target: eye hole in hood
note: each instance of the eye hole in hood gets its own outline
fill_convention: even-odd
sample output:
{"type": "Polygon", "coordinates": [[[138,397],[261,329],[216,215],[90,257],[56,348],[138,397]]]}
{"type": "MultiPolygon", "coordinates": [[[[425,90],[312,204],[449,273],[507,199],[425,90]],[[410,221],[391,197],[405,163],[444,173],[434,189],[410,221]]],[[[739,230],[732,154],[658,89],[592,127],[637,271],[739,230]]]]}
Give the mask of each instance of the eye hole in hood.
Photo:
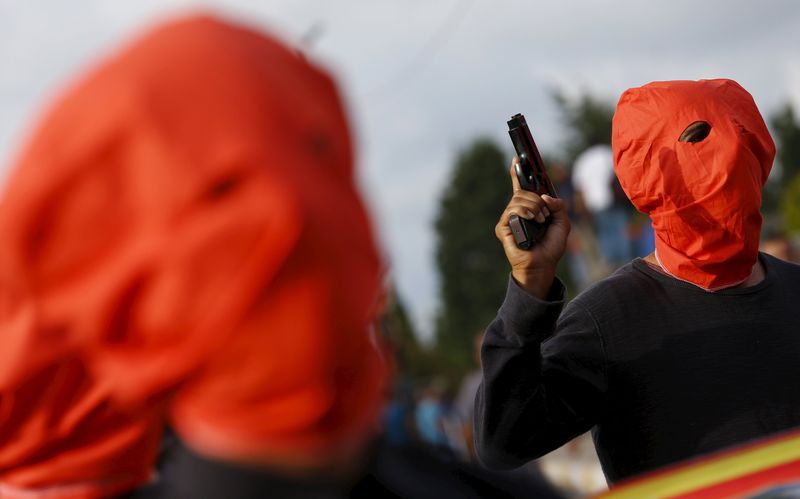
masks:
{"type": "Polygon", "coordinates": [[[683,131],[678,140],[680,142],[686,142],[695,143],[704,140],[709,134],[711,130],[711,125],[704,121],[697,121],[692,123],[683,131]]]}

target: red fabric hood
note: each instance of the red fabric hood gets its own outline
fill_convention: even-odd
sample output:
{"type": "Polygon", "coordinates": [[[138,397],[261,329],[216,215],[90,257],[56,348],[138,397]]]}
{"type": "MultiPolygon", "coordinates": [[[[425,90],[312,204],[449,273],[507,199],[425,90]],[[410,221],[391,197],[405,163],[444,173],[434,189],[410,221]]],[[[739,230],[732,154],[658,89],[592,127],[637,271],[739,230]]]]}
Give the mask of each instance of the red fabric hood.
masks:
{"type": "Polygon", "coordinates": [[[770,171],[775,155],[775,147],[765,124],[750,94],[733,80],[713,80],[656,82],[624,92],[617,106],[613,121],[612,143],[616,173],[624,190],[637,209],[651,217],[656,236],[656,254],[663,268],[674,276],[708,290],[720,289],[738,284],[747,279],[757,259],[761,222],[761,191],[770,171]],[[679,142],[679,138],[688,125],[703,120],[712,126],[709,135],[699,142],[679,142]]]}
{"type": "MultiPolygon", "coordinates": [[[[0,482],[28,488],[63,483],[106,483],[109,479],[146,480],[158,445],[162,422],[168,419],[189,446],[213,457],[308,463],[344,455],[372,432],[382,399],[384,370],[367,330],[380,282],[381,262],[352,175],[353,160],[348,126],[335,85],[325,73],[271,37],[201,15],[170,23],[147,34],[91,72],[57,101],[24,150],[7,186],[0,218],[0,482]]],[[[89,497],[109,495],[109,489],[90,489],[89,497]]]]}

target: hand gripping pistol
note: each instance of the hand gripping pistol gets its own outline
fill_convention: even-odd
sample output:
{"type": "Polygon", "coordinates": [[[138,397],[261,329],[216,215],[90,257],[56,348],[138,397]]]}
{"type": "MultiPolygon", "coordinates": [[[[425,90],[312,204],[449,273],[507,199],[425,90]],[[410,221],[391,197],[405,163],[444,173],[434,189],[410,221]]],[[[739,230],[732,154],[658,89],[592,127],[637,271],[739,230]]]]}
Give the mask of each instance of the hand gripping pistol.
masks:
{"type": "MultiPolygon", "coordinates": [[[[521,188],[541,195],[546,194],[553,197],[557,197],[554,187],[547,174],[542,160],[525,119],[522,114],[516,114],[508,122],[509,134],[519,160],[514,169],[521,188]]],[[[547,218],[544,223],[539,223],[534,220],[529,220],[514,214],[509,217],[509,224],[518,247],[524,250],[530,249],[541,241],[551,221],[552,215],[547,218]]]]}

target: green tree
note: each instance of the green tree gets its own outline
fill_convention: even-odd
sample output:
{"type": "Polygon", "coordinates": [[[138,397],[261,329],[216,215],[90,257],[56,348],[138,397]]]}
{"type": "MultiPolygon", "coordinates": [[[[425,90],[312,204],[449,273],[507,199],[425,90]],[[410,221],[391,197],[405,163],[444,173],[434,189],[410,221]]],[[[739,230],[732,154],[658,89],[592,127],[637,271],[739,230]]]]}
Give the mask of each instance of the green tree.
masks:
{"type": "Polygon", "coordinates": [[[800,124],[791,104],[786,104],[781,110],[771,117],[770,121],[777,148],[777,154],[776,158],[781,170],[780,180],[768,182],[765,188],[763,206],[768,217],[773,217],[779,213],[788,231],[796,226],[795,219],[798,208],[790,203],[797,202],[798,186],[798,177],[800,177],[800,124]]]}
{"type": "Polygon", "coordinates": [[[419,384],[437,375],[439,370],[439,362],[434,353],[424,348],[419,342],[406,308],[395,288],[390,295],[381,323],[381,331],[392,355],[399,377],[406,379],[414,383],[419,384]]]}
{"type": "Polygon", "coordinates": [[[571,164],[579,154],[592,145],[611,143],[611,132],[614,109],[613,105],[589,94],[584,94],[576,99],[569,99],[561,91],[553,91],[552,95],[561,116],[561,120],[566,130],[566,138],[563,155],[564,160],[571,164]]]}
{"type": "Polygon", "coordinates": [[[510,197],[511,190],[508,175],[505,171],[507,159],[496,144],[486,139],[479,139],[459,154],[448,185],[443,195],[435,224],[436,240],[436,253],[441,285],[441,302],[436,325],[436,353],[442,362],[443,374],[453,381],[472,367],[472,338],[493,319],[505,293],[509,269],[501,246],[494,236],[494,228],[510,197]]]}
{"type": "Polygon", "coordinates": [[[793,179],[784,191],[781,204],[781,210],[785,231],[791,234],[795,234],[800,235],[800,175],[795,175],[793,179]]]}
{"type": "Polygon", "coordinates": [[[770,123],[774,132],[777,144],[777,161],[781,164],[783,182],[787,185],[796,175],[800,174],[800,124],[793,108],[790,104],[786,104],[783,108],[771,118],[770,123]]]}

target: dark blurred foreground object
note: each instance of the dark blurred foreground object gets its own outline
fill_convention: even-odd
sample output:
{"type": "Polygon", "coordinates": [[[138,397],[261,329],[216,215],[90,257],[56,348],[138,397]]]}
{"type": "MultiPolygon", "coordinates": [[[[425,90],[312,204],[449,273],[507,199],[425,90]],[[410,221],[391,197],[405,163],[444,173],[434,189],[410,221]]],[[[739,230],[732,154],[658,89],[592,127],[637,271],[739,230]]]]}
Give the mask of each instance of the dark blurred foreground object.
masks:
{"type": "Polygon", "coordinates": [[[384,366],[369,332],[383,267],[353,179],[353,158],[347,121],[333,80],[297,52],[270,37],[209,16],[194,16],[161,25],[121,50],[72,85],[49,109],[16,163],[5,188],[0,215],[0,497],[82,498],[109,497],[150,481],[163,426],[167,421],[188,445],[223,462],[290,475],[353,468],[374,436],[384,391],[384,366]]]}
{"type": "Polygon", "coordinates": [[[524,498],[559,499],[563,497],[540,475],[528,473],[509,474],[492,472],[470,464],[442,459],[438,454],[423,448],[392,445],[380,440],[375,445],[364,470],[345,482],[340,479],[318,477],[305,479],[293,479],[286,476],[238,466],[201,456],[179,443],[166,456],[159,483],[131,495],[127,499],[252,499],[270,497],[285,499],[373,499],[392,498],[415,499],[520,499],[524,498]]]}
{"type": "Polygon", "coordinates": [[[759,440],[695,459],[619,483],[610,492],[597,496],[606,499],[637,499],[645,497],[656,497],[666,499],[761,499],[800,498],[800,431],[794,430],[774,437],[759,440]]]}

